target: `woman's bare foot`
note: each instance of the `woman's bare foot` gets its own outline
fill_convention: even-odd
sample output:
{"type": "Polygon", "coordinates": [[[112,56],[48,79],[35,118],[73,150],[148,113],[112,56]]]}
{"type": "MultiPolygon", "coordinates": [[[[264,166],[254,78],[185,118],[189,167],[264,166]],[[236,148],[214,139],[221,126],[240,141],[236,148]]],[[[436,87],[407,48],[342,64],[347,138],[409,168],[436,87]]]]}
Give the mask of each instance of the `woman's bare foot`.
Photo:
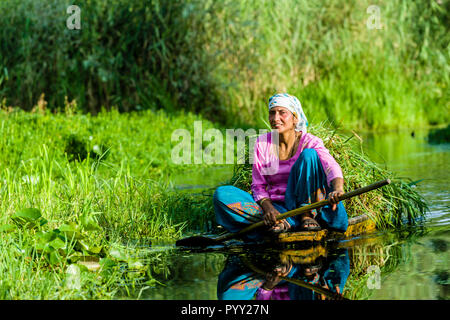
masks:
{"type": "Polygon", "coordinates": [[[283,233],[288,231],[291,229],[291,225],[285,220],[281,220],[281,221],[271,228],[270,227],[269,231],[275,234],[283,233]]]}
{"type": "Polygon", "coordinates": [[[304,214],[302,217],[301,222],[301,230],[306,231],[317,231],[321,230],[321,228],[318,222],[314,219],[312,215],[308,214],[304,214]]]}

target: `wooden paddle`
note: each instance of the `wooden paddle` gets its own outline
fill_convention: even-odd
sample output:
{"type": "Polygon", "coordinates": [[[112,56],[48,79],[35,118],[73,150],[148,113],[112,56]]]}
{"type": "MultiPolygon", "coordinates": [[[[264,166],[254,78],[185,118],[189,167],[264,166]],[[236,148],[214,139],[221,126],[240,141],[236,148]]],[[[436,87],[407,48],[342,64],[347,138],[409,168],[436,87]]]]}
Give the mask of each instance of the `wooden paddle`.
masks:
{"type": "MultiPolygon", "coordinates": [[[[262,220],[244,228],[237,232],[233,233],[227,233],[218,237],[194,236],[182,239],[176,241],[176,246],[195,247],[202,247],[206,246],[217,245],[225,241],[242,236],[242,235],[261,227],[265,225],[262,220]]],[[[320,208],[326,205],[331,205],[330,201],[327,199],[321,201],[295,209],[281,214],[276,217],[277,220],[281,220],[307,212],[311,210],[320,208]]],[[[390,183],[390,179],[386,179],[356,190],[346,193],[339,197],[339,201],[345,200],[350,198],[382,187],[390,183]]]]}

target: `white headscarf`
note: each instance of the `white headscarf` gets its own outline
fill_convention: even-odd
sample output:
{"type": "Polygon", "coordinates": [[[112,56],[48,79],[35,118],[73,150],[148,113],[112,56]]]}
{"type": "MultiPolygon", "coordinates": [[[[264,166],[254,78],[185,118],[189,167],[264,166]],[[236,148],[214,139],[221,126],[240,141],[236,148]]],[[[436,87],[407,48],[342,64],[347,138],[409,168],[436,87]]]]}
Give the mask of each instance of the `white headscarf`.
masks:
{"type": "Polygon", "coordinates": [[[299,100],[295,96],[284,93],[276,94],[270,97],[268,106],[269,110],[274,107],[285,107],[294,114],[297,118],[298,122],[296,126],[295,131],[302,131],[306,133],[306,127],[308,126],[308,122],[306,117],[303,111],[299,100]]]}

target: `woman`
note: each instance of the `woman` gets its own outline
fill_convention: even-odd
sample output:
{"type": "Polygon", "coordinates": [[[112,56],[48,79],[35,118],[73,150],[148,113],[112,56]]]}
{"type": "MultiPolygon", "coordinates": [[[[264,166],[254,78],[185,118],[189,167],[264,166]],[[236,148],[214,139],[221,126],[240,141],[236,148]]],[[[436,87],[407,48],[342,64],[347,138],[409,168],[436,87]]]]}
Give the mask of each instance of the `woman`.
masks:
{"type": "MultiPolygon", "coordinates": [[[[303,230],[315,231],[324,228],[345,232],[348,225],[347,213],[342,203],[338,201],[338,197],[344,194],[342,170],[326,148],[321,139],[308,133],[306,129],[308,123],[298,99],[294,96],[284,93],[272,96],[269,100],[269,122],[273,130],[267,134],[260,135],[257,139],[255,145],[252,172],[252,195],[233,186],[222,186],[217,189],[213,198],[217,222],[231,232],[236,232],[247,225],[263,219],[266,226],[274,233],[303,230]],[[275,217],[281,213],[325,199],[326,196],[333,205],[308,212],[301,215],[277,221],[275,217]]],[[[257,240],[259,233],[252,233],[247,238],[257,240]]]]}

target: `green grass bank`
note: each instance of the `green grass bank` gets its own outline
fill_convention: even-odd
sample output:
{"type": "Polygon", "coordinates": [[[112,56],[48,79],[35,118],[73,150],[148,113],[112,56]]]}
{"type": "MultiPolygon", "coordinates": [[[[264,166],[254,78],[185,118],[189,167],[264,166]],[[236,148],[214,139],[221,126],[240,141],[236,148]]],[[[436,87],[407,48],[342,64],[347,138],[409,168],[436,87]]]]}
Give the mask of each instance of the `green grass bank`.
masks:
{"type": "MultiPolygon", "coordinates": [[[[120,296],[138,297],[141,289],[156,285],[155,275],[165,271],[164,257],[144,258],[151,242],[156,240],[173,241],[191,232],[215,231],[215,224],[210,189],[199,195],[176,191],[170,181],[173,175],[186,174],[189,170],[205,168],[214,164],[177,165],[171,162],[171,151],[178,142],[171,139],[175,129],[185,129],[194,140],[196,122],[200,120],[204,131],[215,128],[223,133],[225,129],[196,115],[183,112],[171,114],[161,111],[146,111],[123,113],[117,111],[101,112],[96,116],[78,113],[72,104],[66,104],[64,113],[51,114],[42,101],[34,114],[2,106],[0,113],[0,239],[2,246],[0,256],[0,299],[108,299],[120,296]],[[98,268],[96,272],[89,272],[86,263],[94,261],[98,268]]],[[[350,201],[347,205],[350,216],[368,212],[381,228],[389,228],[421,217],[427,208],[423,200],[405,181],[397,180],[394,185],[350,201]]],[[[379,168],[350,147],[350,139],[341,136],[322,123],[311,127],[311,132],[323,138],[327,146],[343,168],[347,191],[394,175],[379,168]]],[[[250,182],[250,165],[235,165],[235,172],[228,182],[247,190],[250,182]]],[[[207,150],[209,144],[203,143],[201,151],[207,150]]]]}
{"type": "MultiPolygon", "coordinates": [[[[164,271],[163,253],[144,258],[151,242],[157,240],[173,240],[180,237],[184,224],[174,222],[168,211],[171,206],[170,175],[185,169],[170,163],[171,134],[174,129],[185,128],[192,131],[194,122],[202,118],[182,112],[175,115],[151,111],[133,112],[122,114],[116,111],[100,112],[96,117],[77,113],[67,105],[66,113],[52,114],[42,108],[36,113],[28,113],[18,109],[0,109],[0,241],[2,248],[0,255],[0,299],[108,299],[120,297],[138,297],[142,288],[154,286],[157,282],[153,275],[164,271]],[[97,272],[90,272],[88,267],[93,265],[97,272]],[[144,266],[142,258],[148,262],[144,266]]],[[[213,127],[210,122],[203,120],[204,128],[213,127]]]]}

